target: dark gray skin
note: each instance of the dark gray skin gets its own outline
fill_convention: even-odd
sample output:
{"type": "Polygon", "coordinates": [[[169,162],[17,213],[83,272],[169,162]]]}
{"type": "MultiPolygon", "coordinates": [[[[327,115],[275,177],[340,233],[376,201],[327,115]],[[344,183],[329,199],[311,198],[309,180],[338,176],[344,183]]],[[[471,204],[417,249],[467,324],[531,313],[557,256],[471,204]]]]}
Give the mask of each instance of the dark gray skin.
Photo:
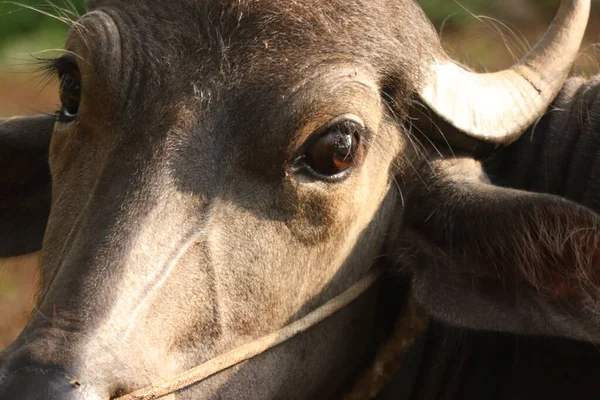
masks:
{"type": "Polygon", "coordinates": [[[461,326],[529,334],[547,334],[594,341],[599,341],[598,321],[600,278],[597,267],[600,263],[600,194],[597,183],[600,179],[596,155],[600,147],[600,123],[596,121],[600,108],[595,96],[600,86],[596,80],[570,79],[546,114],[516,143],[504,150],[496,151],[491,156],[481,155],[478,160],[463,158],[437,160],[423,178],[428,187],[422,187],[420,182],[407,204],[404,234],[410,231],[407,246],[416,250],[409,257],[420,259],[414,271],[414,286],[417,296],[435,316],[461,326]],[[442,265],[447,267],[446,279],[437,280],[442,265]]]}
{"type": "MultiPolygon", "coordinates": [[[[600,353],[596,345],[598,328],[598,275],[593,272],[598,265],[598,232],[593,236],[573,236],[586,246],[581,247],[576,243],[566,244],[582,250],[591,261],[578,271],[570,251],[561,254],[553,268],[545,272],[534,268],[510,270],[511,275],[502,277],[506,270],[499,269],[500,279],[478,278],[465,274],[462,268],[471,265],[462,260],[460,270],[438,269],[438,276],[444,276],[444,282],[426,287],[422,274],[414,274],[415,286],[421,290],[421,298],[431,299],[428,309],[440,319],[454,324],[479,328],[484,331],[453,327],[441,322],[434,322],[413,348],[405,361],[408,366],[396,375],[377,399],[384,400],[467,400],[488,399],[493,400],[560,399],[593,400],[600,394],[600,353]],[[547,327],[546,334],[579,337],[582,342],[549,337],[486,332],[486,329],[501,331],[520,322],[503,319],[508,305],[522,308],[531,285],[523,282],[525,276],[537,271],[540,297],[535,304],[536,309],[544,305],[545,319],[524,313],[522,323],[515,330],[535,331],[542,324],[547,327]],[[453,287],[455,298],[446,292],[445,302],[435,302],[432,293],[443,298],[438,289],[443,283],[459,282],[453,287]],[[458,313],[471,314],[471,321],[476,318],[476,323],[451,318],[458,313]],[[515,285],[514,276],[521,277],[521,285],[515,285]],[[562,278],[557,288],[556,275],[562,278]],[[500,280],[506,289],[499,289],[500,280]],[[467,282],[469,289],[462,289],[467,282]]],[[[600,212],[598,153],[600,149],[600,97],[600,76],[592,79],[573,78],[568,81],[557,99],[543,118],[513,145],[482,160],[486,176],[494,185],[567,198],[574,203],[564,203],[554,197],[543,196],[569,215],[587,215],[591,212],[600,212]]],[[[497,262],[500,269],[518,265],[513,257],[519,257],[525,243],[505,237],[496,239],[514,244],[513,252],[503,257],[493,254],[469,254],[469,261],[487,257],[489,262],[497,262]]],[[[500,203],[497,215],[521,228],[527,226],[514,220],[524,216],[500,203]]],[[[553,229],[554,235],[561,240],[573,230],[591,227],[587,219],[575,228],[553,229]]],[[[446,231],[454,240],[466,234],[458,230],[464,212],[454,214],[454,232],[446,231]]],[[[497,218],[486,220],[488,235],[501,225],[497,218]]],[[[549,256],[542,242],[537,243],[538,257],[549,256]]],[[[517,230],[505,228],[507,233],[514,234],[517,230]]],[[[473,229],[479,224],[471,223],[468,228],[473,229]]],[[[547,223],[553,219],[547,216],[543,221],[547,223]]]]}
{"type": "MultiPolygon", "coordinates": [[[[75,120],[51,117],[11,120],[0,125],[0,165],[15,166],[4,182],[0,222],[0,256],[13,256],[42,248],[41,286],[36,313],[22,335],[3,356],[0,373],[0,399],[105,399],[165,379],[293,321],[358,281],[378,261],[413,272],[417,298],[435,316],[462,326],[525,333],[540,333],[582,338],[584,331],[547,300],[546,280],[532,281],[531,268],[561,269],[569,257],[538,265],[533,253],[545,250],[528,247],[530,257],[515,271],[513,258],[498,273],[485,257],[506,248],[528,229],[539,231],[545,220],[530,218],[532,208],[557,219],[547,232],[572,232],[572,226],[596,229],[597,215],[556,196],[538,196],[485,184],[485,177],[472,152],[439,158],[430,143],[409,130],[411,106],[424,81],[424,68],[442,55],[438,37],[418,7],[409,1],[225,1],[131,2],[100,0],[88,2],[90,11],[71,32],[66,47],[81,76],[82,96],[75,120]],[[339,121],[352,125],[359,147],[348,170],[331,180],[312,173],[298,160],[324,132],[344,130],[339,121]],[[446,231],[449,222],[478,213],[475,221],[498,221],[498,211],[508,209],[517,220],[500,220],[495,241],[488,223],[446,231]],[[497,297],[490,300],[485,292],[466,291],[458,273],[464,270],[471,284],[474,271],[493,282],[497,297]],[[522,303],[513,304],[514,290],[498,290],[505,284],[525,284],[522,303]],[[34,154],[22,174],[18,163],[29,150],[34,154]],[[503,199],[488,207],[490,190],[503,199]]],[[[393,318],[393,309],[376,317],[378,291],[374,289],[344,311],[293,341],[175,395],[179,399],[220,398],[332,398],[347,389],[377,343],[380,322],[393,318]]],[[[589,244],[575,235],[569,237],[579,254],[591,254],[589,244]]],[[[583,305],[568,298],[566,302],[579,311],[583,305]]]]}

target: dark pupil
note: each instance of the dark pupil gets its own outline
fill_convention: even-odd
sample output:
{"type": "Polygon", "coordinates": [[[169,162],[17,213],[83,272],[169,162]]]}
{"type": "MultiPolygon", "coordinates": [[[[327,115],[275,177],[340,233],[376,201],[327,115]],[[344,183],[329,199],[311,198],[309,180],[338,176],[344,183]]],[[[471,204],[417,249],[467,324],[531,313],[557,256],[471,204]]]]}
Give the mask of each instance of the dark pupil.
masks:
{"type": "Polygon", "coordinates": [[[69,116],[75,116],[78,111],[80,100],[81,85],[80,82],[69,75],[65,75],[61,78],[60,89],[60,98],[63,108],[63,112],[69,116]]]}
{"type": "Polygon", "coordinates": [[[307,154],[307,161],[311,168],[320,174],[330,176],[340,173],[351,166],[354,160],[356,149],[356,140],[352,134],[336,130],[322,136],[312,147],[307,154]]]}

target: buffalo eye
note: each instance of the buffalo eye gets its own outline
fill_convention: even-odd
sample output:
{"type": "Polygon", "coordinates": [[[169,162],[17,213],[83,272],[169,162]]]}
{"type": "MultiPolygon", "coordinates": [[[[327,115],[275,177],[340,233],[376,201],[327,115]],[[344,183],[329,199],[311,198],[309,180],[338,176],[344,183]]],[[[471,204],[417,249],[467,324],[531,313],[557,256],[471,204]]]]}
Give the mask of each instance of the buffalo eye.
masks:
{"type": "Polygon", "coordinates": [[[318,130],[308,144],[302,158],[303,163],[308,171],[319,179],[326,180],[330,180],[343,177],[344,173],[348,170],[358,161],[361,150],[361,136],[364,130],[362,123],[358,121],[344,117],[340,117],[318,130]]]}
{"type": "Polygon", "coordinates": [[[75,119],[79,110],[81,95],[81,80],[79,72],[74,68],[60,75],[60,81],[59,92],[61,104],[61,109],[58,114],[58,121],[63,122],[70,122],[75,119]]]}

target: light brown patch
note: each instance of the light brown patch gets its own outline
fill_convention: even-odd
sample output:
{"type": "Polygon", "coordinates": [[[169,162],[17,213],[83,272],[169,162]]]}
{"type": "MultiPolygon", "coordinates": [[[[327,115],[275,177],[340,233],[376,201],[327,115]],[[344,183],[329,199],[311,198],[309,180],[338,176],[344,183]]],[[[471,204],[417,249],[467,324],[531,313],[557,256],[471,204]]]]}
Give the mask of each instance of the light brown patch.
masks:
{"type": "Polygon", "coordinates": [[[4,349],[14,341],[28,322],[30,318],[34,305],[35,295],[38,285],[38,276],[37,272],[40,264],[39,253],[35,253],[28,255],[14,258],[0,259],[0,350],[4,349]]]}

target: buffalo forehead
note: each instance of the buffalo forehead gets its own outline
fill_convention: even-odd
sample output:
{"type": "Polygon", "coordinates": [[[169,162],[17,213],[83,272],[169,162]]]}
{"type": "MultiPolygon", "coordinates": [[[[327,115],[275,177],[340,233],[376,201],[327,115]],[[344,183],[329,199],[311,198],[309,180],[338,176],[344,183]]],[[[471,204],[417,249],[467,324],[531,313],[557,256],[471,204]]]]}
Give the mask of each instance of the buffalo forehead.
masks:
{"type": "MultiPolygon", "coordinates": [[[[316,56],[353,60],[368,60],[375,65],[388,55],[383,54],[396,44],[391,22],[403,17],[403,13],[392,18],[388,15],[392,6],[377,0],[361,1],[334,1],[324,2],[312,0],[299,2],[273,1],[211,1],[127,2],[111,0],[90,2],[90,10],[104,10],[116,19],[124,41],[135,56],[143,59],[144,68],[179,70],[176,73],[186,72],[188,76],[205,77],[234,71],[259,69],[262,74],[282,75],[305,64],[316,56]]],[[[411,42],[405,41],[404,46],[412,46],[411,42]]]]}
{"type": "MultiPolygon", "coordinates": [[[[164,1],[127,2],[118,0],[98,0],[88,2],[91,11],[100,10],[112,16],[120,30],[124,59],[134,65],[129,81],[122,84],[143,86],[146,92],[161,92],[161,98],[169,98],[168,93],[191,93],[190,81],[200,82],[205,91],[212,87],[214,92],[222,92],[223,88],[261,79],[281,85],[289,84],[299,71],[320,64],[325,60],[337,60],[344,63],[360,63],[373,65],[384,76],[380,77],[401,85],[405,94],[418,84],[422,67],[439,50],[431,41],[437,36],[422,12],[412,0],[334,0],[326,2],[313,0],[287,2],[278,0],[164,1]]],[[[115,61],[101,55],[93,58],[95,62],[110,64],[115,61]]],[[[138,98],[147,97],[149,93],[141,93],[138,98]]]]}
{"type": "MultiPolygon", "coordinates": [[[[145,107],[144,112],[134,112],[150,121],[149,126],[157,126],[151,115],[165,116],[166,102],[177,117],[193,118],[201,126],[189,131],[201,135],[212,129],[222,136],[237,136],[251,146],[257,136],[276,148],[283,148],[305,118],[310,118],[319,113],[335,117],[337,113],[361,113],[361,104],[348,93],[351,84],[335,92],[339,82],[351,82],[353,74],[370,74],[371,81],[365,84],[366,78],[354,79],[376,91],[377,72],[371,67],[373,54],[362,53],[357,41],[362,35],[348,33],[359,8],[372,9],[359,2],[352,2],[354,7],[337,8],[335,3],[290,2],[266,1],[221,1],[125,2],[104,0],[90,2],[90,8],[104,11],[114,18],[129,59],[137,64],[131,79],[139,82],[121,82],[133,89],[123,91],[134,98],[132,107],[145,107]],[[340,97],[348,99],[349,107],[341,107],[320,96],[316,86],[331,98],[340,97]],[[305,92],[296,95],[293,102],[288,100],[292,91],[305,92]],[[345,75],[341,78],[332,73],[338,67],[345,75]],[[314,85],[300,85],[305,80],[313,80],[314,85]],[[319,112],[310,108],[319,108],[327,111],[319,112]],[[280,126],[272,127],[277,120],[280,126]]],[[[231,137],[226,137],[226,146],[232,146],[231,137]]],[[[370,105],[374,96],[365,101],[370,105]]],[[[363,23],[361,30],[367,29],[363,23]]]]}

